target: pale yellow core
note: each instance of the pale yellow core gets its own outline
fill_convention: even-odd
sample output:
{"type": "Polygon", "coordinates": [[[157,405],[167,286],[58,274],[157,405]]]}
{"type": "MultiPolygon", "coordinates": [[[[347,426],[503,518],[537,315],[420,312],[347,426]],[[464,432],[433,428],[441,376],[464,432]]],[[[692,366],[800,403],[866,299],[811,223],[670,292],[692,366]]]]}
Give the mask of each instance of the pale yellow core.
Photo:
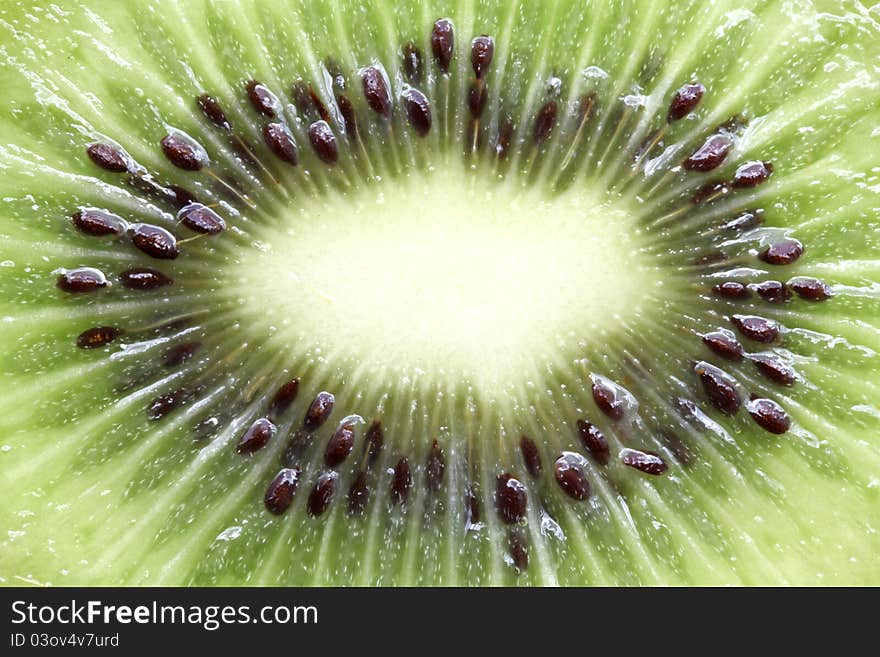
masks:
{"type": "Polygon", "coordinates": [[[552,197],[543,188],[493,180],[483,172],[463,170],[420,172],[403,179],[371,181],[348,195],[332,191],[320,197],[299,198],[281,225],[255,237],[252,252],[242,254],[232,285],[246,309],[250,329],[266,332],[295,358],[308,357],[350,369],[433,375],[456,381],[522,382],[549,362],[582,356],[586,349],[602,354],[604,344],[627,321],[644,311],[656,295],[649,261],[641,251],[640,236],[627,211],[594,190],[582,186],[552,197]]]}

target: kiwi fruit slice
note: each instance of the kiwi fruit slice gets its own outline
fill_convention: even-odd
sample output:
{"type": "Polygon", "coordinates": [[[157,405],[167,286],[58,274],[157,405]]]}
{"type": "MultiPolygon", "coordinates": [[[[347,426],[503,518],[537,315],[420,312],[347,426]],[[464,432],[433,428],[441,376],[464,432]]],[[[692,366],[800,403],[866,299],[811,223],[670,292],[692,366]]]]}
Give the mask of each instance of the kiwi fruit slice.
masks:
{"type": "Polygon", "coordinates": [[[600,2],[158,1],[147,3],[5,3],[0,12],[0,188],[0,355],[4,380],[0,406],[0,575],[4,584],[522,585],[878,583],[880,505],[880,39],[878,9],[851,2],[600,2]]]}

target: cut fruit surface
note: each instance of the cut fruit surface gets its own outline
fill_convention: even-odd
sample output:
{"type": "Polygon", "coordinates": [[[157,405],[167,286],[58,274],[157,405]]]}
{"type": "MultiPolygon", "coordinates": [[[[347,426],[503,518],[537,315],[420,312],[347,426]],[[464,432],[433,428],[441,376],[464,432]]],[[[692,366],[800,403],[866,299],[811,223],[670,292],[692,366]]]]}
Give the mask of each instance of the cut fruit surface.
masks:
{"type": "Polygon", "coordinates": [[[8,100],[0,110],[0,497],[0,584],[547,585],[880,583],[880,157],[880,13],[849,2],[457,2],[224,2],[159,0],[148,4],[83,2],[0,8],[0,83],[8,100]]]}

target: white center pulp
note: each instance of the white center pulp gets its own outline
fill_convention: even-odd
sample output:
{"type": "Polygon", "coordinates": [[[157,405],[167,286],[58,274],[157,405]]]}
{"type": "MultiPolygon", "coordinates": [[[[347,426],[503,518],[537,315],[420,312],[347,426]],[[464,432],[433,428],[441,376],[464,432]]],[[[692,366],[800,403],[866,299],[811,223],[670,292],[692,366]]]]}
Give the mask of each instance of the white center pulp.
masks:
{"type": "Polygon", "coordinates": [[[234,293],[246,307],[249,328],[269,333],[289,353],[376,371],[383,369],[441,374],[461,379],[519,380],[564,352],[576,355],[594,342],[598,348],[619,325],[641,312],[652,300],[656,278],[640,246],[640,236],[627,213],[593,190],[579,188],[554,196],[541,189],[503,181],[464,169],[416,173],[406,179],[373,181],[348,194],[336,193],[297,199],[298,206],[280,225],[258,236],[258,247],[239,261],[234,293]]]}

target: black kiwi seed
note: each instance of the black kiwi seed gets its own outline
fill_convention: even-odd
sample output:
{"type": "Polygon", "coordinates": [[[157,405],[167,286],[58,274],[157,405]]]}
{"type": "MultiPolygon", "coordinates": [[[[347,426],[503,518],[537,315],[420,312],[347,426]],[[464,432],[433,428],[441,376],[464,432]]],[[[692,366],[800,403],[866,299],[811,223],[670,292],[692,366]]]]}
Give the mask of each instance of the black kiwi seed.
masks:
{"type": "Polygon", "coordinates": [[[804,250],[801,242],[792,238],[785,238],[773,244],[759,254],[760,259],[769,264],[776,265],[787,265],[791,264],[800,258],[804,250]]]}
{"type": "Polygon", "coordinates": [[[380,421],[376,420],[369,427],[365,435],[365,440],[367,447],[367,461],[369,465],[373,465],[377,459],[382,449],[384,442],[384,432],[380,421]]]}
{"type": "Polygon", "coordinates": [[[276,425],[267,418],[260,418],[255,420],[242,436],[235,450],[240,454],[250,454],[255,452],[264,447],[275,434],[276,430],[276,425]]]}
{"type": "Polygon", "coordinates": [[[276,156],[282,160],[294,166],[298,165],[298,150],[295,142],[290,132],[284,124],[275,122],[277,123],[269,123],[263,126],[263,134],[265,143],[276,156]]]}
{"type": "Polygon", "coordinates": [[[246,86],[248,96],[254,108],[262,114],[273,119],[276,115],[277,98],[263,84],[256,80],[250,80],[246,86]]]}
{"type": "Polygon", "coordinates": [[[63,291],[69,293],[85,293],[94,291],[111,285],[104,273],[97,269],[87,267],[83,267],[67,271],[59,275],[56,282],[56,286],[63,291]]]}
{"type": "Polygon", "coordinates": [[[323,162],[327,164],[335,164],[338,160],[338,145],[334,134],[329,124],[324,119],[313,123],[309,126],[308,133],[310,142],[314,151],[323,162]]]}
{"type": "Polygon", "coordinates": [[[658,455],[652,452],[625,448],[620,453],[621,462],[625,465],[650,475],[660,475],[667,471],[668,466],[664,460],[658,455]]]}
{"type": "Polygon", "coordinates": [[[362,513],[365,508],[369,498],[369,489],[367,483],[367,475],[365,470],[360,470],[356,473],[348,492],[348,512],[352,515],[358,515],[362,513]]]}
{"type": "Polygon", "coordinates": [[[442,18],[437,20],[434,24],[431,35],[431,42],[432,52],[435,61],[441,72],[445,75],[449,73],[449,67],[453,55],[454,47],[454,28],[452,22],[448,19],[442,18]]]}
{"type": "Polygon", "coordinates": [[[377,68],[373,66],[369,66],[362,70],[362,85],[364,96],[369,107],[376,113],[385,118],[390,118],[392,111],[392,99],[383,73],[377,68]]]}
{"type": "Polygon", "coordinates": [[[695,367],[695,371],[699,378],[706,394],[709,399],[716,408],[727,415],[735,415],[740,408],[742,399],[734,386],[720,369],[705,362],[698,362],[695,367]]]}
{"type": "Polygon", "coordinates": [[[786,285],[778,281],[771,280],[748,286],[754,291],[764,300],[771,303],[779,304],[787,302],[792,296],[791,291],[786,285]]]}
{"type": "Polygon", "coordinates": [[[707,139],[704,143],[685,160],[682,165],[684,169],[691,171],[706,172],[710,171],[718,167],[723,163],[732,147],[732,143],[730,139],[722,135],[713,135],[707,139]]]}
{"type": "Polygon", "coordinates": [[[94,163],[100,167],[108,171],[118,173],[124,172],[128,170],[128,161],[121,151],[110,145],[105,143],[93,143],[87,147],[87,154],[94,163]]]}
{"type": "Polygon", "coordinates": [[[464,500],[466,520],[466,527],[469,528],[479,523],[481,518],[481,508],[479,496],[474,486],[468,485],[465,490],[464,500]]]}
{"type": "Polygon", "coordinates": [[[97,326],[83,331],[77,338],[76,343],[77,347],[84,349],[90,349],[102,347],[112,342],[121,334],[121,330],[115,327],[109,326],[97,326]]]}
{"type": "Polygon", "coordinates": [[[735,361],[741,360],[744,354],[744,350],[742,346],[729,332],[715,331],[703,335],[702,340],[711,350],[720,356],[728,360],[735,361]]]}
{"type": "Polygon", "coordinates": [[[168,231],[163,228],[147,224],[135,224],[129,227],[129,234],[134,246],[144,253],[154,258],[161,259],[176,259],[179,254],[176,238],[168,231]]]}
{"type": "Polygon", "coordinates": [[[150,290],[159,287],[173,284],[173,279],[155,269],[149,268],[132,268],[119,273],[119,279],[126,288],[138,290],[150,290]]]}
{"type": "Polygon", "coordinates": [[[347,96],[341,94],[336,96],[336,102],[347,134],[350,139],[356,139],[358,135],[358,129],[355,111],[354,107],[351,101],[347,96]]]}
{"type": "Polygon", "coordinates": [[[726,181],[712,181],[702,186],[692,195],[691,200],[692,204],[699,205],[712,200],[716,200],[729,194],[732,188],[726,181]]]}
{"type": "Polygon", "coordinates": [[[423,93],[418,90],[413,88],[409,88],[403,92],[402,97],[406,113],[409,121],[415,131],[420,137],[424,137],[429,133],[432,123],[432,116],[429,102],[423,93]]]}
{"type": "Polygon", "coordinates": [[[491,64],[494,53],[494,41],[492,37],[484,34],[473,39],[471,47],[471,62],[474,73],[477,79],[482,80],[491,64]]]}
{"type": "Polygon", "coordinates": [[[732,299],[745,299],[750,297],[750,291],[748,287],[741,283],[733,281],[728,281],[723,283],[717,284],[712,288],[714,295],[732,299]]]}
{"type": "Polygon", "coordinates": [[[526,571],[529,563],[529,557],[528,544],[526,538],[520,531],[513,530],[508,533],[508,550],[513,565],[519,573],[526,571]]]}
{"type": "Polygon", "coordinates": [[[732,315],[731,321],[739,331],[746,337],[756,342],[767,343],[773,342],[779,335],[779,329],[777,323],[771,320],[757,316],[745,315],[732,315]]]}
{"type": "Polygon", "coordinates": [[[325,391],[321,391],[314,398],[307,411],[303,424],[308,431],[312,431],[320,427],[325,422],[332,412],[335,401],[335,397],[330,393],[325,391]]]}
{"type": "Polygon", "coordinates": [[[746,408],[751,416],[757,424],[770,433],[779,435],[787,432],[790,427],[791,422],[789,416],[781,406],[772,400],[764,398],[755,398],[746,403],[746,408]]]}
{"type": "Polygon", "coordinates": [[[590,491],[590,486],[582,467],[570,456],[564,454],[555,460],[554,469],[554,475],[557,482],[561,489],[571,498],[580,501],[585,500],[589,497],[590,491]]]}
{"type": "Polygon", "coordinates": [[[193,231],[203,234],[217,234],[225,230],[226,226],[225,220],[213,210],[199,203],[192,203],[180,209],[177,215],[178,220],[193,231]]]}
{"type": "Polygon", "coordinates": [[[473,118],[479,118],[482,114],[485,108],[488,98],[488,87],[482,80],[475,80],[470,84],[468,92],[468,108],[470,113],[473,118]]]}
{"type": "Polygon", "coordinates": [[[500,518],[506,523],[511,524],[520,522],[525,517],[527,504],[527,495],[525,486],[508,472],[497,476],[496,504],[500,518]]]}
{"type": "Polygon", "coordinates": [[[773,167],[770,162],[752,161],[739,166],[735,171],[732,183],[733,187],[738,188],[753,188],[763,183],[769,178],[773,171],[773,167]]]}
{"type": "Polygon", "coordinates": [[[421,50],[411,41],[404,45],[402,52],[402,61],[404,74],[408,82],[415,85],[421,84],[423,73],[423,58],[421,50]]]}
{"type": "Polygon", "coordinates": [[[812,278],[796,278],[788,282],[789,287],[801,298],[810,301],[823,301],[828,299],[834,295],[833,290],[824,282],[818,279],[812,278]]]}
{"type": "Polygon", "coordinates": [[[299,379],[291,379],[279,387],[272,399],[269,405],[268,412],[271,417],[276,418],[284,413],[291,405],[297,397],[299,385],[299,379]]]}
{"type": "Polygon", "coordinates": [[[148,406],[146,411],[148,419],[152,421],[156,421],[162,419],[178,406],[182,402],[185,392],[183,389],[178,389],[169,393],[161,395],[153,399],[148,406]]]}
{"type": "Polygon", "coordinates": [[[161,141],[161,148],[167,159],[175,166],[183,170],[190,171],[199,171],[205,166],[206,160],[203,149],[194,142],[187,138],[179,134],[168,134],[161,141]]]}
{"type": "Polygon", "coordinates": [[[225,113],[217,100],[208,94],[201,94],[196,99],[197,105],[207,119],[217,126],[228,130],[232,127],[225,113]]]}
{"type": "Polygon", "coordinates": [[[796,372],[792,367],[779,358],[773,356],[762,354],[752,354],[750,358],[758,370],[766,377],[778,383],[785,385],[792,385],[796,380],[796,372]]]}
{"type": "Polygon", "coordinates": [[[586,420],[578,419],[577,424],[580,439],[585,449],[596,462],[602,465],[606,465],[609,461],[610,457],[610,449],[606,438],[600,429],[593,424],[586,420]]]}
{"type": "Polygon", "coordinates": [[[592,395],[596,404],[603,413],[613,420],[619,420],[623,417],[624,409],[622,401],[618,399],[614,391],[610,388],[599,382],[592,383],[592,395]]]}
{"type": "Polygon", "coordinates": [[[94,236],[119,235],[124,232],[125,223],[122,218],[114,214],[100,210],[91,208],[78,211],[72,215],[72,221],[76,228],[87,235],[94,236]]]}
{"type": "Polygon", "coordinates": [[[166,367],[176,367],[190,360],[201,347],[201,342],[193,341],[195,342],[188,342],[177,345],[165,352],[162,363],[166,367]]]}
{"type": "Polygon", "coordinates": [[[505,118],[500,122],[498,130],[498,134],[494,148],[497,159],[505,159],[509,150],[514,131],[514,124],[509,118],[505,118]]]}
{"type": "Polygon", "coordinates": [[[445,456],[442,450],[439,446],[438,441],[434,439],[425,467],[425,475],[427,488],[432,491],[437,491],[441,486],[446,466],[445,456]]]}
{"type": "Polygon", "coordinates": [[[312,109],[311,95],[309,85],[303,80],[298,80],[293,85],[291,89],[291,95],[293,99],[294,105],[299,113],[305,115],[310,114],[312,109]]]}
{"type": "Polygon", "coordinates": [[[314,517],[317,517],[323,514],[329,506],[331,502],[336,482],[340,476],[334,471],[328,471],[320,474],[308,498],[308,513],[314,517]]]}
{"type": "Polygon", "coordinates": [[[324,455],[324,462],[329,467],[334,467],[345,461],[353,449],[355,436],[353,423],[345,423],[338,427],[328,442],[324,455]]]}
{"type": "Polygon", "coordinates": [[[669,107],[667,115],[667,122],[670,123],[682,119],[696,108],[705,92],[703,84],[695,83],[686,84],[679,88],[674,94],[669,107]]]}
{"type": "Polygon", "coordinates": [[[393,474],[391,484],[391,499],[394,504],[403,504],[406,500],[412,487],[412,475],[409,463],[407,457],[401,457],[398,461],[393,470],[393,474]]]}
{"type": "Polygon", "coordinates": [[[551,134],[556,124],[557,120],[558,107],[556,101],[551,100],[544,104],[538,112],[534,125],[533,136],[535,143],[539,145],[545,141],[551,134]]]}
{"type": "Polygon", "coordinates": [[[267,488],[264,498],[264,503],[267,510],[276,515],[283,514],[289,507],[292,502],[295,493],[301,476],[301,470],[298,468],[282,468],[272,480],[267,488]]]}
{"type": "Polygon", "coordinates": [[[167,186],[166,192],[170,193],[172,201],[177,208],[181,208],[187,205],[197,202],[196,197],[190,192],[184,188],[174,184],[171,184],[167,186]]]}
{"type": "Polygon", "coordinates": [[[540,453],[536,444],[532,439],[527,436],[523,435],[520,440],[520,448],[526,468],[530,475],[535,478],[541,475],[542,467],[540,453]]]}

